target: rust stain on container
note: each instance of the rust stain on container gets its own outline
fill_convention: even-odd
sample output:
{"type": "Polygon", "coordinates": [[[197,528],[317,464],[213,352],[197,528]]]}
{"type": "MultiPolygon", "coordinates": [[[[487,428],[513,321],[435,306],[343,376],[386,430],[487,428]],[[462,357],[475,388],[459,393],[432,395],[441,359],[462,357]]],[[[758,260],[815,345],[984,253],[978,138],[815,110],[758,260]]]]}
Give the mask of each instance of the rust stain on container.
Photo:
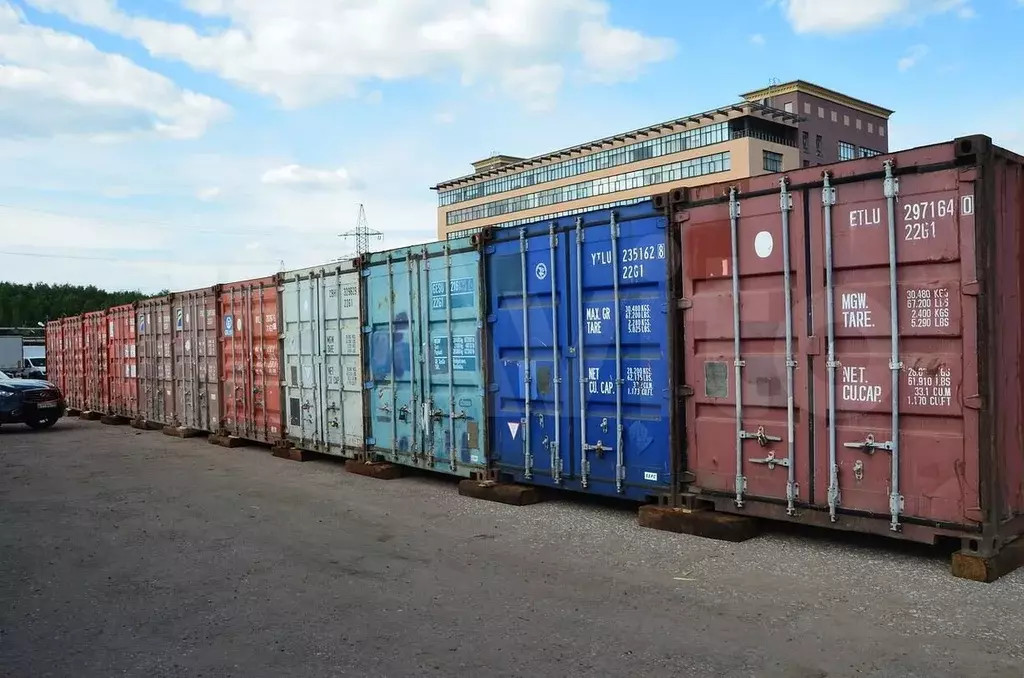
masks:
{"type": "Polygon", "coordinates": [[[971,138],[827,167],[754,178],[730,195],[729,185],[691,188],[688,203],[676,205],[683,268],[678,286],[686,337],[680,378],[694,390],[686,405],[689,470],[696,478],[691,488],[714,497],[719,509],[819,523],[842,529],[877,531],[929,542],[942,533],[961,536],[983,553],[1024,531],[1024,456],[1022,450],[1021,328],[1024,312],[1020,272],[1024,158],[994,147],[986,137],[971,138]]]}

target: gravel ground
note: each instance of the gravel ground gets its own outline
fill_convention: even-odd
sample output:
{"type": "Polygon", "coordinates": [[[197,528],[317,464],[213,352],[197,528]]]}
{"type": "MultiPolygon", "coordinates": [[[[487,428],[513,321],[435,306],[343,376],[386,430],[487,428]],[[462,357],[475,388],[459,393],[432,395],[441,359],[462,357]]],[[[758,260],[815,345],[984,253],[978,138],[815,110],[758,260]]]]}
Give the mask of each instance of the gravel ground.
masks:
{"type": "Polygon", "coordinates": [[[66,419],[40,435],[10,427],[0,429],[0,670],[3,676],[246,676],[474,676],[621,676],[676,675],[812,678],[840,676],[1024,676],[1024,570],[987,585],[951,578],[947,559],[926,550],[861,539],[825,539],[781,532],[736,545],[638,528],[634,511],[567,500],[515,508],[460,497],[449,479],[416,477],[387,482],[353,476],[332,460],[301,464],[273,458],[261,447],[226,450],[205,443],[66,419]]]}

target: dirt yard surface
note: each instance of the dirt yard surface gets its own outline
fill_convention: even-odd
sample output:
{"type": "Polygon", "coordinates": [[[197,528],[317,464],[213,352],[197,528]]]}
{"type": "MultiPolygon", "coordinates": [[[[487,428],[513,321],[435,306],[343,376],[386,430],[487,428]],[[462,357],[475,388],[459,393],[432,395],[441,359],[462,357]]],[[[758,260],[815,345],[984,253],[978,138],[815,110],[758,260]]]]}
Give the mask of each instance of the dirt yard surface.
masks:
{"type": "Polygon", "coordinates": [[[803,534],[773,533],[738,545],[638,528],[633,510],[565,500],[515,508],[461,497],[451,480],[419,477],[382,481],[352,475],[332,461],[300,463],[273,458],[263,447],[224,449],[205,442],[67,419],[48,432],[34,433],[19,427],[0,427],[0,675],[21,677],[294,676],[463,676],[475,678],[506,676],[681,676],[821,678],[827,676],[957,677],[1024,676],[1024,571],[987,585],[951,578],[946,557],[878,541],[824,539],[803,534]]]}

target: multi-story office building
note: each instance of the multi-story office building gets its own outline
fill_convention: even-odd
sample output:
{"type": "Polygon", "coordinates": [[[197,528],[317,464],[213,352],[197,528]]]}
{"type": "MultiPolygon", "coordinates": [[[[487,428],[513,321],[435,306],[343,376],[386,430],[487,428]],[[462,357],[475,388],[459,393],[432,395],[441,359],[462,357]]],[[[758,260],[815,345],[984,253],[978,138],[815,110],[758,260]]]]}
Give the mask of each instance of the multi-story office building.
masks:
{"type": "Polygon", "coordinates": [[[800,80],[749,93],[739,103],[530,158],[499,155],[474,163],[472,174],[438,183],[438,238],[467,234],[486,226],[501,227],[638,202],[657,192],[787,170],[888,151],[886,126],[891,111],[800,80]]]}

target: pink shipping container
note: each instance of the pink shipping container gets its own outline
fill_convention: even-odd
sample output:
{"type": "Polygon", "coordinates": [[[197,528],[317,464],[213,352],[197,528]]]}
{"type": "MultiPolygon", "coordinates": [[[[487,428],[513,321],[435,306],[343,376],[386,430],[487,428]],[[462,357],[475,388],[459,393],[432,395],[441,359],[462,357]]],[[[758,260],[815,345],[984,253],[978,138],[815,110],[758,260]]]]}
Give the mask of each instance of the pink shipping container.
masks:
{"type": "Polygon", "coordinates": [[[173,375],[174,406],[171,426],[198,432],[215,432],[220,428],[219,345],[218,286],[171,294],[173,347],[172,351],[174,368],[173,375]]]}
{"type": "Polygon", "coordinates": [[[138,418],[137,425],[170,425],[174,419],[173,342],[171,297],[165,296],[138,301],[136,307],[138,418]]]}
{"type": "Polygon", "coordinates": [[[724,184],[680,190],[655,199],[671,210],[677,260],[682,357],[681,374],[689,498],[721,511],[889,535],[930,544],[943,536],[961,540],[960,567],[986,570],[962,575],[992,580],[1005,553],[1020,551],[1024,529],[1024,464],[1021,356],[1022,348],[1021,229],[1024,223],[1024,158],[993,146],[989,137],[973,136],[934,146],[724,184]]]}
{"type": "Polygon", "coordinates": [[[91,412],[104,415],[109,413],[110,401],[107,339],[108,341],[107,310],[84,313],[82,317],[82,336],[81,359],[84,366],[85,384],[84,391],[85,395],[82,408],[83,412],[91,412]]]}
{"type": "Polygon", "coordinates": [[[278,275],[264,278],[225,284],[220,288],[219,305],[221,324],[220,348],[221,384],[221,432],[239,438],[272,444],[282,439],[283,423],[279,325],[280,301],[278,275]]]}
{"type": "Polygon", "coordinates": [[[133,419],[139,417],[139,406],[137,368],[136,319],[135,304],[127,304],[108,309],[108,347],[110,408],[108,414],[133,419]]]}
{"type": "Polygon", "coordinates": [[[45,340],[47,364],[47,379],[56,386],[66,396],[69,380],[65,360],[63,330],[63,320],[53,320],[46,323],[45,332],[45,340]]]}
{"type": "Polygon", "coordinates": [[[81,412],[85,406],[86,399],[85,388],[85,368],[83,344],[83,316],[64,317],[61,321],[62,327],[62,361],[66,378],[66,385],[64,389],[65,400],[70,414],[74,415],[81,412]]]}

